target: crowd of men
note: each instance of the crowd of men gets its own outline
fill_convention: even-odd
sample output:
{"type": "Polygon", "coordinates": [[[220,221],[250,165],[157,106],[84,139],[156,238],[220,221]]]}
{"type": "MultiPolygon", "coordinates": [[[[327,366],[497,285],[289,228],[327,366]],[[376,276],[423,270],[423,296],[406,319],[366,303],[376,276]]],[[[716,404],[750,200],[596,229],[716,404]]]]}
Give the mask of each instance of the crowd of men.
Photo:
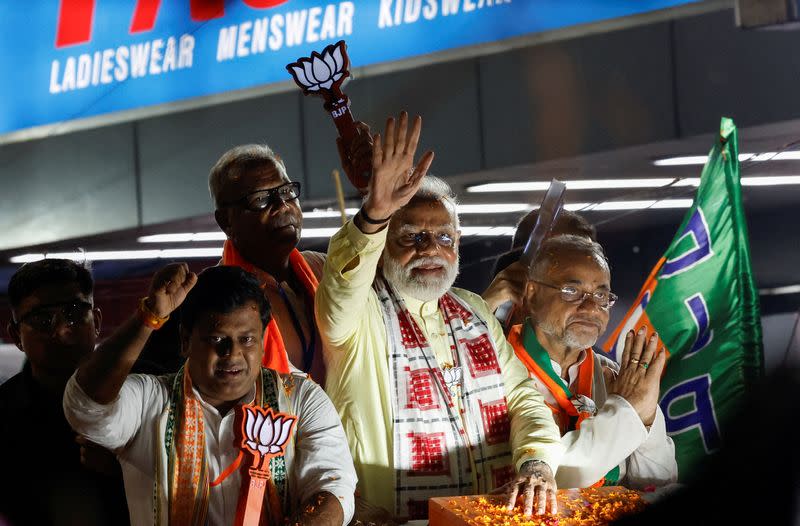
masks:
{"type": "MultiPolygon", "coordinates": [[[[303,222],[299,183],[292,181],[280,157],[264,145],[245,145],[228,150],[210,170],[209,185],[218,225],[227,236],[221,263],[196,275],[184,264],[170,264],[158,272],[131,318],[97,346],[102,313],[93,305],[91,273],[79,263],[58,259],[26,264],[13,276],[8,288],[13,317],[7,331],[27,358],[23,371],[0,387],[0,450],[11,487],[3,492],[0,520],[10,524],[239,525],[248,509],[262,516],[261,524],[393,524],[427,517],[429,497],[504,492],[508,507],[529,515],[557,511],[556,488],[620,485],[636,488],[667,485],[678,480],[674,449],[657,402],[659,380],[667,357],[655,334],[628,333],[620,364],[592,350],[606,328],[616,296],[611,290],[610,266],[590,224],[578,215],[564,212],[529,267],[510,252],[489,288],[481,293],[452,287],[458,273],[460,233],[456,197],[444,181],[428,174],[434,152],[416,155],[423,123],[404,114],[388,119],[383,133],[374,135],[361,123],[359,139],[339,152],[346,171],[371,158],[370,182],[359,212],[331,238],[327,254],[297,250],[303,222]],[[179,320],[181,368],[157,376],[138,366],[146,342],[172,316],[179,320]],[[510,300],[515,309],[506,327],[494,317],[498,307],[510,300]]],[[[514,249],[524,242],[536,219],[533,214],[522,218],[514,249]]]]}

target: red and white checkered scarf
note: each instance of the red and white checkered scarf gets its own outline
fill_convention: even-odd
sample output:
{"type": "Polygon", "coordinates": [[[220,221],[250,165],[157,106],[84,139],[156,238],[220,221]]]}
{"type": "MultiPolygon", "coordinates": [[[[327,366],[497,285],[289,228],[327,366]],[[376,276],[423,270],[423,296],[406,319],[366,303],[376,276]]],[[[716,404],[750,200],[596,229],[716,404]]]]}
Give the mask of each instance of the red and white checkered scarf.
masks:
{"type": "Polygon", "coordinates": [[[389,362],[393,416],[395,486],[395,517],[411,519],[427,518],[428,498],[488,492],[506,482],[514,475],[510,443],[510,423],[504,385],[495,345],[485,321],[478,316],[468,304],[451,292],[447,292],[438,302],[444,320],[455,364],[461,367],[460,413],[426,336],[412,317],[400,295],[381,277],[373,284],[383,309],[390,349],[389,362]]]}

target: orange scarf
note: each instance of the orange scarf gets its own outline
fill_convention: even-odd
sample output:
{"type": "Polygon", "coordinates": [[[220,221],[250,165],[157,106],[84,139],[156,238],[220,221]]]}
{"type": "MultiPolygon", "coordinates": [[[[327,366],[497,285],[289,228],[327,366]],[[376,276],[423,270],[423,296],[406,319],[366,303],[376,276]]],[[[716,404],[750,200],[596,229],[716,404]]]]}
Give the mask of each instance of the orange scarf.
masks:
{"type": "MultiPolygon", "coordinates": [[[[592,400],[594,369],[594,352],[592,348],[586,349],[587,356],[579,366],[577,384],[574,390],[570,389],[563,380],[556,374],[551,365],[549,356],[537,339],[527,322],[513,326],[510,331],[507,338],[521,362],[525,365],[529,372],[533,375],[544,385],[557,401],[557,407],[548,404],[559,426],[562,436],[569,431],[580,429],[581,424],[584,420],[593,416],[591,412],[578,410],[572,400],[580,395],[592,400]]],[[[615,466],[601,479],[592,486],[596,487],[606,485],[615,485],[619,479],[619,467],[615,466]]]]}
{"type": "MultiPolygon", "coordinates": [[[[284,374],[290,373],[289,361],[284,342],[277,324],[273,317],[265,329],[263,341],[264,349],[263,366],[277,371],[284,374]]],[[[295,275],[306,290],[307,297],[312,303],[319,283],[311,268],[298,250],[294,249],[289,256],[289,264],[295,275]]],[[[237,266],[258,276],[259,271],[255,266],[245,260],[229,239],[225,241],[221,264],[227,266],[237,266]]]]}

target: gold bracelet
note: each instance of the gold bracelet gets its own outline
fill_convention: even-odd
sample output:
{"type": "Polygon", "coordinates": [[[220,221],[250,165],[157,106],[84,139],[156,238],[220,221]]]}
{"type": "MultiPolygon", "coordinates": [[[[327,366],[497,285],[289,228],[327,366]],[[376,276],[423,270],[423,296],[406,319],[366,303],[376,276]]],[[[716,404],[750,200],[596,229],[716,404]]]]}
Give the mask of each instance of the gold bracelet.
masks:
{"type": "Polygon", "coordinates": [[[138,312],[141,322],[148,327],[152,328],[154,331],[159,329],[169,320],[169,314],[165,317],[160,317],[150,310],[146,303],[148,297],[146,296],[140,299],[138,312]]]}

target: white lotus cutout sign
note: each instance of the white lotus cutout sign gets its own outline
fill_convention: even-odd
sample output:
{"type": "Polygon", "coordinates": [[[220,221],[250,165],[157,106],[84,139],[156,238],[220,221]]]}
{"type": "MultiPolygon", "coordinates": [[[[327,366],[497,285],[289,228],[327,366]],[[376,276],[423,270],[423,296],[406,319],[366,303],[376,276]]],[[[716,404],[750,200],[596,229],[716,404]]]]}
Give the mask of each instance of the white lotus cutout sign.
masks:
{"type": "Polygon", "coordinates": [[[320,56],[315,51],[309,59],[301,59],[296,63],[288,66],[297,84],[309,91],[318,91],[322,88],[330,90],[335,82],[343,78],[347,72],[345,56],[343,52],[344,42],[341,41],[334,46],[328,46],[320,56]]]}
{"type": "Polygon", "coordinates": [[[245,416],[243,425],[244,429],[243,440],[248,449],[263,460],[273,456],[283,455],[285,445],[288,441],[297,419],[284,413],[273,413],[271,409],[264,410],[262,407],[244,406],[245,416]]]}
{"type": "MultiPolygon", "coordinates": [[[[288,64],[286,68],[305,95],[316,95],[322,97],[324,101],[323,107],[330,115],[345,146],[344,150],[348,152],[349,146],[359,133],[355,120],[350,110],[350,100],[340,89],[350,75],[350,62],[345,41],[340,41],[334,44],[326,46],[321,53],[312,50],[311,56],[299,58],[296,62],[288,64]]],[[[354,169],[346,172],[348,179],[361,193],[365,194],[371,172],[371,164],[368,159],[361,159],[354,169]]]]}

